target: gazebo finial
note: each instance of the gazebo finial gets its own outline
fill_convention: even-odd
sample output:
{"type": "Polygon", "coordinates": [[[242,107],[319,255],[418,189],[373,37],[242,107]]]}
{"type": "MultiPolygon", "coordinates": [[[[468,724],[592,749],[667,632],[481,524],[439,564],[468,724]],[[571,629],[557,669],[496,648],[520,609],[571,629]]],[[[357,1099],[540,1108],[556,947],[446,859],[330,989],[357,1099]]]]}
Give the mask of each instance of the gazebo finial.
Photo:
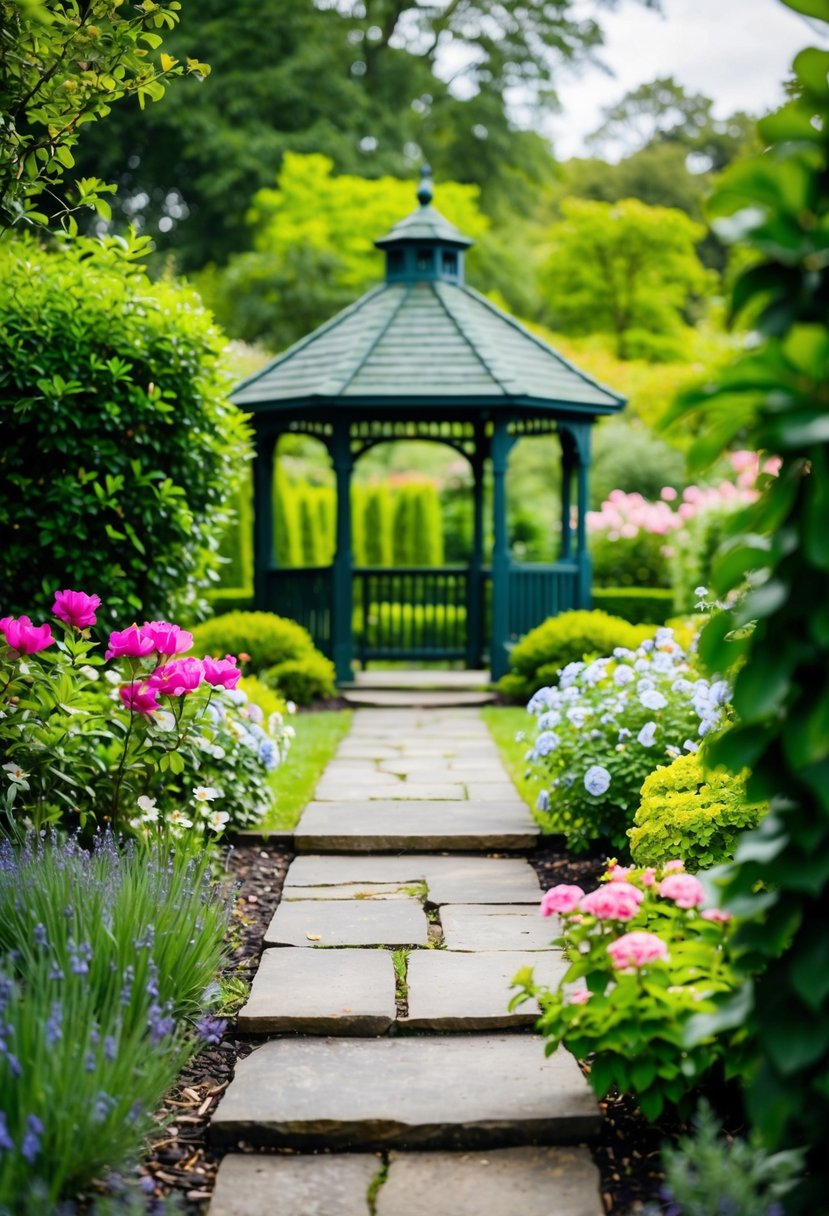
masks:
{"type": "Polygon", "coordinates": [[[417,198],[421,206],[427,206],[432,202],[434,190],[433,182],[431,176],[431,169],[429,164],[424,162],[421,167],[421,180],[418,187],[417,194],[417,198]]]}

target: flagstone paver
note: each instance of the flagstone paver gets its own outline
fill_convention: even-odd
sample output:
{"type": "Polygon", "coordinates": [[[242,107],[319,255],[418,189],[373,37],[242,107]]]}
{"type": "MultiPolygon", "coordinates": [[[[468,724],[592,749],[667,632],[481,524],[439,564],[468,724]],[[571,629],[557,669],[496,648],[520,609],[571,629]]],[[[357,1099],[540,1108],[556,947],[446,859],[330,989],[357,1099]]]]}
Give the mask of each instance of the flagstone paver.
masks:
{"type": "Polygon", "coordinates": [[[230,1154],[221,1162],[209,1216],[335,1216],[369,1216],[367,1191],[382,1164],[373,1154],[340,1154],[336,1156],[264,1156],[230,1154]]]}
{"type": "Polygon", "coordinates": [[[394,968],[390,951],[341,949],[331,950],[278,949],[264,951],[248,1000],[238,1015],[238,1029],[244,1033],[302,1033],[379,1036],[388,1030],[396,1016],[394,968]]]}
{"type": "Polygon", "coordinates": [[[402,857],[367,854],[335,855],[299,855],[291,864],[286,877],[283,898],[354,898],[361,893],[368,895],[403,891],[408,883],[425,883],[428,889],[428,903],[435,905],[446,903],[529,904],[536,910],[541,894],[537,876],[528,862],[520,858],[495,858],[472,856],[416,854],[402,857]]]}
{"type": "Polygon", "coordinates": [[[551,941],[560,932],[557,918],[540,918],[537,909],[469,904],[465,905],[446,905],[441,908],[441,921],[446,949],[461,951],[484,951],[517,950],[540,951],[549,949],[551,941]]]}
{"type": "Polygon", "coordinates": [[[458,782],[424,783],[417,784],[400,782],[392,778],[393,785],[368,782],[349,786],[341,780],[320,782],[315,792],[315,802],[327,802],[396,801],[430,801],[467,800],[466,786],[458,782]]]}
{"type": "Polygon", "coordinates": [[[408,1016],[400,1024],[411,1029],[454,1030],[495,1030],[512,1026],[532,1025],[539,1015],[539,1008],[535,1002],[527,1002],[512,1014],[508,1010],[508,1004],[517,991],[511,986],[516,973],[531,962],[537,981],[554,987],[568,967],[557,951],[536,952],[530,961],[525,952],[499,952],[457,953],[446,950],[415,951],[409,956],[407,968],[408,1016]]]}
{"type": "Polygon", "coordinates": [[[294,842],[298,852],[375,852],[409,850],[436,851],[447,849],[463,851],[527,850],[534,846],[539,833],[524,804],[474,803],[467,801],[431,801],[405,803],[391,800],[385,801],[309,803],[295,831],[294,842]]]}
{"type": "Polygon", "coordinates": [[[235,1075],[212,1119],[212,1136],[218,1144],[248,1143],[259,1146],[344,1149],[497,1147],[526,1143],[575,1143],[599,1130],[599,1109],[573,1057],[561,1049],[547,1057],[538,1038],[524,1034],[392,1037],[388,1038],[276,1039],[267,1041],[237,1065],[235,1075]]]}
{"type": "Polygon", "coordinates": [[[265,945],[272,946],[318,947],[427,945],[428,941],[428,923],[419,900],[410,898],[401,900],[325,900],[284,902],[279,905],[265,934],[265,945]]]}

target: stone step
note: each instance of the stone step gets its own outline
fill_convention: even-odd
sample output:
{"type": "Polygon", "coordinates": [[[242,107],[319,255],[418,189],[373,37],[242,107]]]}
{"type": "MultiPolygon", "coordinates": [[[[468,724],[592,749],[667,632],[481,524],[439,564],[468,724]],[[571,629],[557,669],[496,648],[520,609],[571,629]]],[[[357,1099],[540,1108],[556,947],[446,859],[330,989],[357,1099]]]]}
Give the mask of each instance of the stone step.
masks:
{"type": "Polygon", "coordinates": [[[312,802],[306,808],[295,831],[294,844],[297,852],[396,852],[406,850],[437,852],[445,850],[462,851],[528,851],[535,846],[540,829],[532,819],[525,804],[515,796],[512,802],[431,801],[415,802],[378,801],[366,803],[338,802],[312,802]]]}
{"type": "Polygon", "coordinates": [[[478,1152],[391,1152],[387,1167],[380,1157],[370,1153],[292,1156],[251,1154],[226,1156],[220,1167],[208,1216],[294,1216],[564,1216],[602,1216],[598,1171],[584,1147],[530,1147],[478,1152]]]}
{"type": "Polygon", "coordinates": [[[545,1057],[542,1039],[528,1034],[458,1035],[364,1039],[280,1039],[268,1041],[237,1065],[235,1075],[212,1118],[211,1136],[215,1144],[227,1147],[239,1144],[276,1147],[379,1150],[386,1148],[472,1149],[579,1142],[599,1132],[600,1110],[573,1057],[561,1050],[545,1057]]]}
{"type": "Polygon", "coordinates": [[[509,1012],[509,1001],[517,994],[511,983],[517,973],[529,964],[533,967],[536,981],[555,987],[569,965],[557,951],[539,952],[530,955],[520,952],[455,953],[447,950],[420,950],[411,952],[407,961],[407,986],[408,1016],[397,1023],[401,1028],[437,1031],[488,1031],[533,1025],[540,1013],[536,1002],[527,1002],[514,1012],[509,1012]]]}
{"type": "Polygon", "coordinates": [[[442,905],[440,915],[445,947],[449,950],[464,952],[503,951],[545,951],[550,949],[551,941],[560,934],[560,923],[557,917],[541,918],[537,908],[473,904],[459,905],[442,905]]]}
{"type": "Polygon", "coordinates": [[[347,704],[355,707],[394,708],[408,709],[412,707],[425,708],[476,707],[494,703],[496,694],[487,692],[468,691],[392,690],[356,689],[342,692],[343,699],[347,704]]]}
{"type": "Polygon", "coordinates": [[[521,858],[495,858],[479,856],[414,854],[402,856],[352,854],[338,855],[308,855],[296,857],[288,869],[283,892],[283,900],[311,898],[337,899],[405,892],[407,884],[426,883],[428,904],[504,904],[533,906],[536,914],[541,895],[538,879],[530,863],[521,858]]]}
{"type": "Polygon", "coordinates": [[[425,945],[429,942],[429,924],[419,899],[409,897],[404,899],[364,900],[359,899],[286,901],[280,903],[265,933],[265,946],[302,947],[408,946],[425,945]]]}

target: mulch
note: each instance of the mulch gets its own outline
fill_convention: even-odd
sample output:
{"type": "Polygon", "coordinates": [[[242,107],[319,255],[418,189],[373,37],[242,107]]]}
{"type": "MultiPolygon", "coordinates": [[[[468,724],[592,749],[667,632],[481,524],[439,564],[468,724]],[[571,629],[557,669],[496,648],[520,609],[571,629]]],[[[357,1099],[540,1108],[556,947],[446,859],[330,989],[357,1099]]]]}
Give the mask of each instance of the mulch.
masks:
{"type": "MultiPolygon", "coordinates": [[[[178,1086],[168,1097],[160,1117],[170,1121],[140,1169],[146,1189],[153,1182],[155,1196],[176,1195],[186,1216],[204,1213],[221,1159],[207,1142],[207,1127],[213,1111],[232,1078],[236,1061],[249,1055],[255,1043],[235,1035],[232,1020],[220,1044],[205,1049],[182,1074],[178,1086]]],[[[628,1096],[611,1096],[601,1104],[604,1114],[602,1137],[591,1147],[600,1174],[603,1200],[607,1216],[632,1216],[643,1211],[646,1204],[656,1202],[662,1178],[659,1154],[667,1132],[674,1135],[684,1130],[682,1126],[667,1127],[663,1120],[659,1132],[646,1122],[628,1096]]],[[[292,855],[286,848],[259,844],[242,844],[231,851],[227,863],[228,872],[239,889],[233,924],[233,948],[224,977],[251,980],[258,965],[264,932],[277,906],[292,855]]],[[[530,858],[544,890],[559,882],[577,883],[587,890],[596,888],[608,858],[600,856],[574,857],[554,840],[541,846],[530,858]]]]}

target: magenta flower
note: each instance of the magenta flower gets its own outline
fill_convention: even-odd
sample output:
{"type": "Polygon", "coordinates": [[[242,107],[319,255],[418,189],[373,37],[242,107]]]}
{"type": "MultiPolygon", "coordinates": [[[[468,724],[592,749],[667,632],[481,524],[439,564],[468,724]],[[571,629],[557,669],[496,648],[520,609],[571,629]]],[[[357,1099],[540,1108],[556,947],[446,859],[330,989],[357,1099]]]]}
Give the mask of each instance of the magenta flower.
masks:
{"type": "Polygon", "coordinates": [[[119,694],[124,705],[128,710],[147,716],[160,709],[155,689],[149,687],[146,682],[142,683],[133,682],[119,687],[119,694]]]}
{"type": "Polygon", "coordinates": [[[581,887],[574,885],[560,884],[546,891],[542,897],[540,909],[541,915],[547,917],[557,913],[565,913],[572,912],[579,904],[580,900],[584,898],[584,892],[581,887]]]}
{"type": "Polygon", "coordinates": [[[634,931],[625,934],[608,946],[608,954],[615,969],[639,968],[655,961],[667,961],[669,956],[666,943],[655,934],[644,931],[634,931]]]}
{"type": "Polygon", "coordinates": [[[0,619],[0,628],[5,635],[7,644],[20,655],[33,654],[50,646],[54,640],[49,623],[38,626],[34,626],[28,616],[22,615],[18,618],[7,617],[0,619]]]}
{"type": "Polygon", "coordinates": [[[698,906],[704,901],[705,895],[703,886],[695,876],[684,873],[672,873],[663,879],[659,886],[659,893],[662,897],[673,900],[678,907],[687,910],[698,906]]]}
{"type": "Polygon", "coordinates": [[[204,672],[202,661],[195,658],[186,658],[172,661],[156,669],[149,678],[149,685],[158,694],[170,697],[184,695],[193,691],[202,683],[204,672]]]}
{"type": "Polygon", "coordinates": [[[100,596],[94,595],[90,596],[81,591],[74,591],[66,589],[56,592],[52,611],[54,615],[67,624],[78,629],[84,629],[96,623],[96,610],[101,604],[100,596]]]}
{"type": "Polygon", "coordinates": [[[584,897],[580,904],[581,911],[591,914],[600,919],[630,920],[637,912],[644,895],[638,888],[624,882],[611,882],[584,897]]]}
{"type": "Polygon", "coordinates": [[[220,686],[231,690],[236,687],[241,677],[241,670],[236,667],[237,661],[235,657],[228,655],[223,659],[219,660],[207,657],[202,662],[205,681],[214,686],[220,686]]]}
{"type": "Polygon", "coordinates": [[[105,653],[105,659],[120,657],[137,658],[146,657],[154,651],[155,647],[151,638],[145,637],[137,625],[133,624],[123,631],[114,631],[109,635],[108,647],[105,653]]]}
{"type": "Polygon", "coordinates": [[[168,656],[184,653],[193,647],[193,634],[181,629],[178,625],[162,621],[145,622],[140,631],[143,637],[151,639],[155,650],[159,653],[168,656]]]}

